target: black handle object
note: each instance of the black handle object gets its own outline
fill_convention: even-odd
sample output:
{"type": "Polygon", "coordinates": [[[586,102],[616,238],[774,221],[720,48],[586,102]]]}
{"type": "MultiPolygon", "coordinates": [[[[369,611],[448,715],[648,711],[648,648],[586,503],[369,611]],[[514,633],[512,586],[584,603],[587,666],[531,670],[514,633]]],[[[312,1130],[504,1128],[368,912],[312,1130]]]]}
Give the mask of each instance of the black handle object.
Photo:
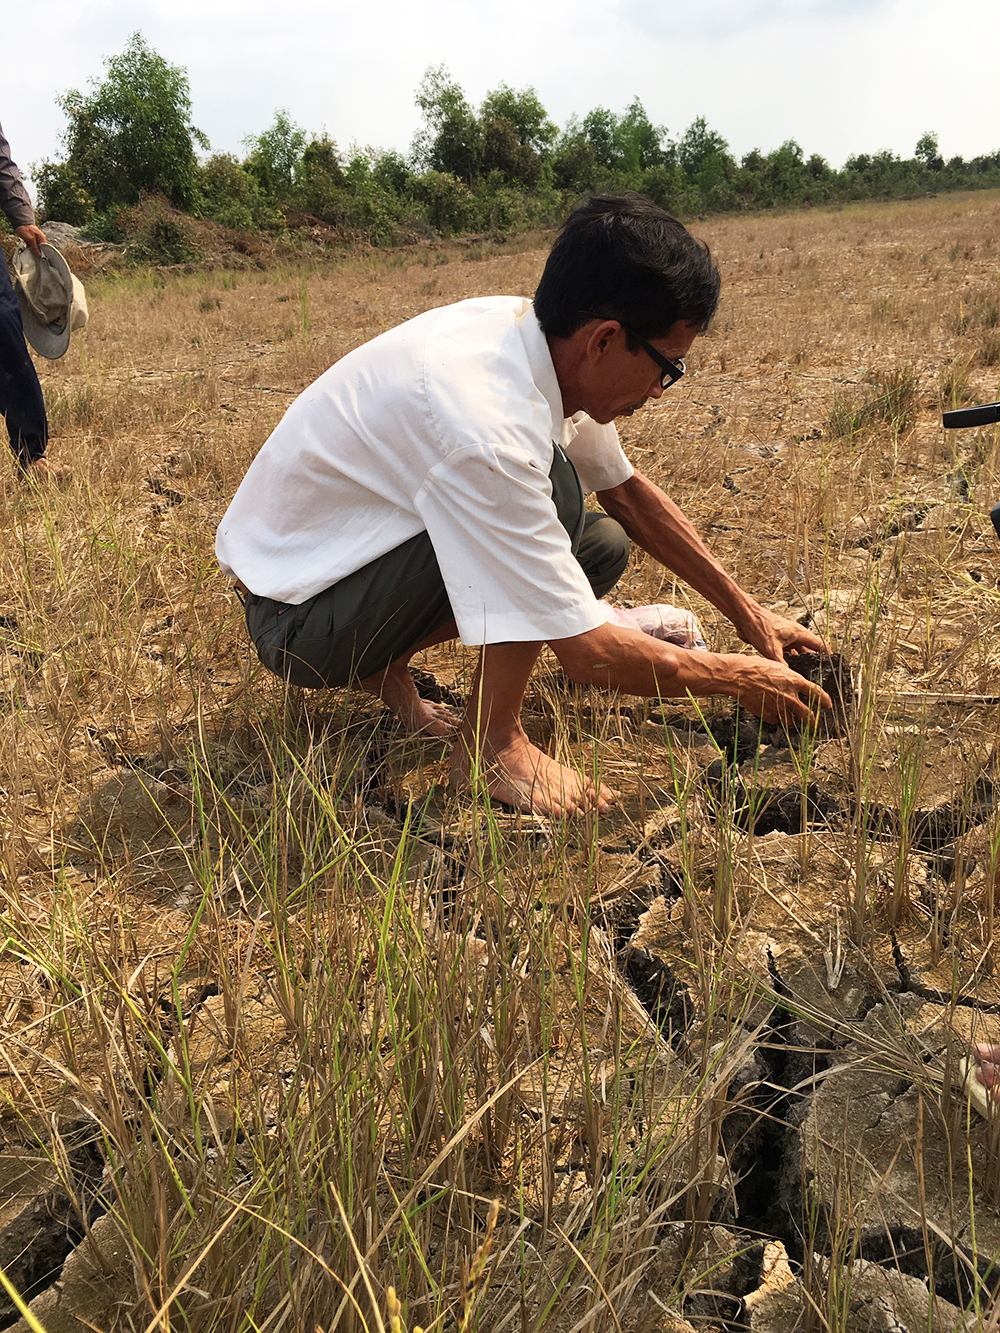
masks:
{"type": "MultiPolygon", "coordinates": [[[[976,427],[1000,422],[1000,401],[975,407],[954,410],[943,414],[942,423],[946,429],[976,427]]],[[[990,511],[990,518],[996,533],[1000,538],[1000,502],[990,511]]]]}
{"type": "Polygon", "coordinates": [[[949,429],[975,427],[1000,422],[1000,403],[993,403],[945,412],[942,419],[944,428],[949,429]]]}

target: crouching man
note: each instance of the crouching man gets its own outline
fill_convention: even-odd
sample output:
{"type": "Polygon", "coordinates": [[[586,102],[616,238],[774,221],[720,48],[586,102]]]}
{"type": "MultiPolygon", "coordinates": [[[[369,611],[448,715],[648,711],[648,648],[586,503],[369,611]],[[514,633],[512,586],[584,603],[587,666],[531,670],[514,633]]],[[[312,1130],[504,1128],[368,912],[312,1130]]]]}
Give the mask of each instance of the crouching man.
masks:
{"type": "Polygon", "coordinates": [[[612,423],[659,396],[684,373],[684,357],[717,308],[719,276],[706,248],[648,199],[634,196],[592,198],[567,220],[547,261],[534,301],[506,296],[467,300],[422,314],[349,353],[300,395],[256,456],[220,525],[215,548],[223,568],[245,589],[247,626],[263,665],[297,686],[333,688],[354,681],[382,699],[407,726],[442,735],[458,729],[452,760],[453,779],[461,787],[475,764],[494,798],[521,809],[557,814],[608,806],[614,794],[581,778],[532,746],[519,721],[524,692],[540,648],[547,643],[573,681],[642,696],[729,695],[769,721],[803,719],[831,700],[784,663],[784,651],[824,650],[816,636],[762,608],[725,573],[672,500],[628,463],[612,423]],[[692,651],[611,622],[599,599],[617,583],[627,563],[631,539],[722,610],[760,657],[692,651]],[[416,652],[455,637],[482,650],[464,719],[418,698],[407,663],[416,652]],[[585,512],[584,492],[595,492],[604,513],[585,512]]]}

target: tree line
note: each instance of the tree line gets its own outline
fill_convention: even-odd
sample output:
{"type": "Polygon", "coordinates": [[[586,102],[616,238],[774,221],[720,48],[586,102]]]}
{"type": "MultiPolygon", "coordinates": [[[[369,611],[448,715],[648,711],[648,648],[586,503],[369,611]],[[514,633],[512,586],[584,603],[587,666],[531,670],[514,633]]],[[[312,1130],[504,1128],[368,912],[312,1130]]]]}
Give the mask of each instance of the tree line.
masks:
{"type": "Polygon", "coordinates": [[[415,96],[424,121],[408,153],[355,145],[344,153],[328,134],[309,134],[279,109],[267,130],[243,140],[244,156],[210,152],[208,141],[192,124],[187,70],[166,61],[136,32],[88,92],[70,91],[58,100],[67,118],[63,156],[34,166],[41,218],[67,221],[104,240],[125,239],[128,211],[148,194],[162,195],[175,210],[240,231],[278,231],[318,220],[335,228],[346,238],[383,246],[423,236],[510,232],[558,223],[585,193],[637,190],[680,216],[821,204],[831,202],[1000,186],[1000,153],[944,161],[933,132],[922,134],[910,159],[888,152],[852,155],[839,170],[790,139],[767,154],[755,148],[737,160],[723,137],[698,116],[677,140],[652,122],[638,97],[619,113],[598,106],[560,129],[551,121],[535,90],[498,86],[475,108],[442,64],[428,68],[415,96]]]}

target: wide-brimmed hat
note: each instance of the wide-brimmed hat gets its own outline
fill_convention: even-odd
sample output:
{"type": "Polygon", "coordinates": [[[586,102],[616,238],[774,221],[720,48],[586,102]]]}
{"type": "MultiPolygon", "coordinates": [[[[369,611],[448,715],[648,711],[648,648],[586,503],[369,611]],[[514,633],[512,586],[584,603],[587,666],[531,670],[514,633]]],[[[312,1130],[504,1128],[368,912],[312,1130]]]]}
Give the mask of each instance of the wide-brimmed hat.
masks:
{"type": "Polygon", "coordinates": [[[14,284],[21,311],[25,336],[35,350],[47,359],[57,359],[67,351],[71,333],[84,327],[88,320],[86,297],[82,283],[73,275],[61,253],[50,244],[44,242],[37,257],[30,248],[21,249],[14,256],[14,284]]]}

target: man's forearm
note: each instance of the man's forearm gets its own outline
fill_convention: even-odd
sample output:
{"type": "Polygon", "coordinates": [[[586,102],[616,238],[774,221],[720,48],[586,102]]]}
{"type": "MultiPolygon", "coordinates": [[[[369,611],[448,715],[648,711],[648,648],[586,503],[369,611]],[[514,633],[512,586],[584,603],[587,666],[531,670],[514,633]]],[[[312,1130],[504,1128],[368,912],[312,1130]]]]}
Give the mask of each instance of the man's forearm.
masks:
{"type": "Polygon", "coordinates": [[[636,631],[606,624],[586,633],[550,643],[565,672],[576,682],[646,697],[671,698],[688,696],[723,695],[735,698],[769,722],[807,717],[818,707],[831,707],[830,698],[809,681],[780,662],[761,657],[685,650],[636,631]]]}
{"type": "Polygon", "coordinates": [[[742,668],[751,660],[741,656],[687,650],[632,630],[607,625],[570,639],[554,642],[550,645],[569,676],[576,682],[644,697],[682,697],[689,694],[701,696],[715,694],[738,696],[742,668]]]}
{"type": "Polygon", "coordinates": [[[757,606],[755,600],[745,593],[707,549],[693,526],[680,509],[661,489],[637,471],[628,481],[611,490],[599,493],[597,498],[606,512],[622,525],[630,539],[671,570],[714,605],[739,628],[748,610],[757,606]]]}

